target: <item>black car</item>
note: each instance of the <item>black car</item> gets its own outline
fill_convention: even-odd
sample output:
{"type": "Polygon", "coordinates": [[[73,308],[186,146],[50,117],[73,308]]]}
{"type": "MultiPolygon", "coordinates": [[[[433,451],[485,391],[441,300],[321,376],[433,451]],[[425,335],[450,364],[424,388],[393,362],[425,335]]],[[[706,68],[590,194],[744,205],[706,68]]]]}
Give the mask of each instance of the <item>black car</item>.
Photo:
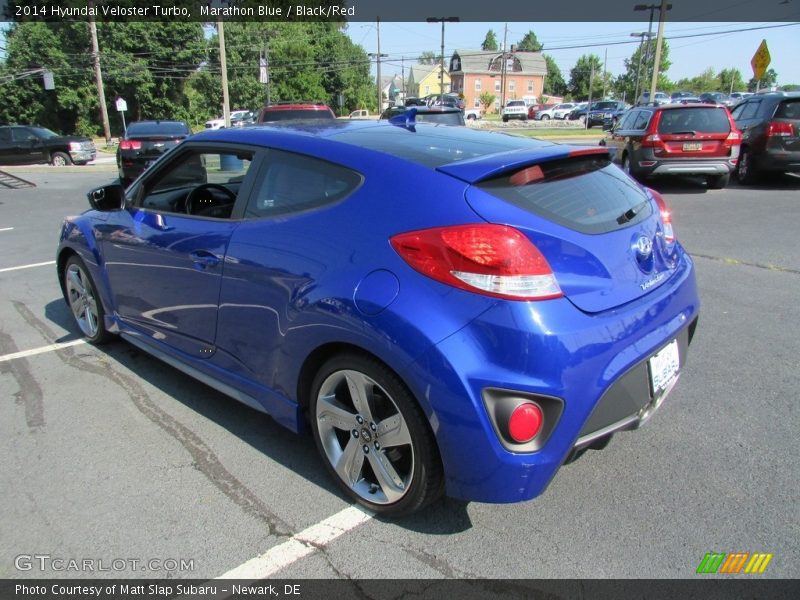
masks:
{"type": "Polygon", "coordinates": [[[588,113],[588,127],[592,127],[595,125],[604,125],[607,119],[612,122],[616,119],[626,110],[625,102],[604,100],[593,103],[588,113]]]}
{"type": "Polygon", "coordinates": [[[379,118],[382,120],[395,118],[413,110],[415,111],[415,120],[418,122],[436,123],[446,125],[462,126],[466,125],[463,111],[455,107],[447,106],[424,106],[402,107],[393,106],[385,109],[379,118]]]}
{"type": "Polygon", "coordinates": [[[727,95],[720,92],[708,92],[700,94],[699,98],[702,103],[723,105],[728,106],[731,102],[727,95]]]}
{"type": "Polygon", "coordinates": [[[754,183],[763,172],[789,172],[800,173],[800,92],[777,92],[750,96],[733,108],[732,116],[743,137],[736,172],[737,181],[744,184],[754,183]]]}
{"type": "Polygon", "coordinates": [[[117,152],[117,162],[119,173],[119,177],[123,185],[128,185],[163,154],[191,135],[191,131],[188,124],[182,121],[162,120],[135,121],[128,125],[125,135],[121,140],[117,152]]]}
{"type": "Polygon", "coordinates": [[[57,166],[63,166],[73,164],[82,165],[96,158],[96,149],[92,140],[87,137],[75,136],[63,136],[43,127],[32,125],[9,125],[0,127],[0,165],[47,163],[57,166]]]}

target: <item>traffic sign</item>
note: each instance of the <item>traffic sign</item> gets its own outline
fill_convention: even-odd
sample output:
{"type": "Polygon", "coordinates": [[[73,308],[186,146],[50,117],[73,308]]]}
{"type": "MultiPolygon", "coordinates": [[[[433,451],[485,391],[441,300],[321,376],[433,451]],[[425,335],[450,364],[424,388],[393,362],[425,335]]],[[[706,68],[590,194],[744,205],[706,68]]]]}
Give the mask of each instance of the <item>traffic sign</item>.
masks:
{"type": "Polygon", "coordinates": [[[751,60],[751,65],[753,70],[754,78],[758,80],[762,79],[767,68],[770,63],[771,59],[766,40],[763,40],[751,60]]]}

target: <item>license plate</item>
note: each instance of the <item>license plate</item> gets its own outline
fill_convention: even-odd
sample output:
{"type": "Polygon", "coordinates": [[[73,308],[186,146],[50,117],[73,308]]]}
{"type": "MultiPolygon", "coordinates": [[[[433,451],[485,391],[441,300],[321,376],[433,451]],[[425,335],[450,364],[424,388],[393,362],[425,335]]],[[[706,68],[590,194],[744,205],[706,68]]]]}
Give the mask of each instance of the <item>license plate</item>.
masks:
{"type": "Polygon", "coordinates": [[[698,151],[702,149],[702,143],[699,143],[696,142],[692,143],[684,143],[683,146],[683,151],[698,151]]]}
{"type": "Polygon", "coordinates": [[[680,366],[678,344],[677,340],[673,340],[671,343],[650,358],[648,362],[651,388],[654,397],[658,396],[662,391],[668,387],[677,376],[680,366]]]}
{"type": "Polygon", "coordinates": [[[613,113],[605,113],[605,118],[609,118],[609,119],[613,117],[613,113]]]}

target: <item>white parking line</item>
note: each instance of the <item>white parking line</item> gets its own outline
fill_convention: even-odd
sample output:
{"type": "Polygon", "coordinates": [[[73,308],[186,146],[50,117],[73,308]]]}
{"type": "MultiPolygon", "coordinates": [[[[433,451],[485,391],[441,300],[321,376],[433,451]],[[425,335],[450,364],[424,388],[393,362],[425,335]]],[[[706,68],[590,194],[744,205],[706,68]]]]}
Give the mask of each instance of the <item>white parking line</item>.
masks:
{"type": "Polygon", "coordinates": [[[66,342],[57,343],[46,346],[28,350],[22,351],[0,356],[0,362],[4,362],[54,351],[65,348],[88,343],[83,339],[79,339],[66,342]]]}
{"type": "Polygon", "coordinates": [[[14,229],[13,227],[7,227],[3,228],[0,228],[0,232],[10,231],[14,229]]]}
{"type": "Polygon", "coordinates": [[[56,264],[56,261],[49,261],[47,262],[37,263],[19,266],[0,269],[0,273],[37,267],[52,265],[56,264]]]}
{"type": "Polygon", "coordinates": [[[362,525],[372,519],[372,515],[365,510],[355,506],[351,506],[336,514],[296,534],[287,541],[272,548],[263,554],[250,560],[218,577],[217,579],[239,579],[251,581],[266,578],[306,556],[312,554],[315,550],[323,548],[342,535],[362,525]]]}

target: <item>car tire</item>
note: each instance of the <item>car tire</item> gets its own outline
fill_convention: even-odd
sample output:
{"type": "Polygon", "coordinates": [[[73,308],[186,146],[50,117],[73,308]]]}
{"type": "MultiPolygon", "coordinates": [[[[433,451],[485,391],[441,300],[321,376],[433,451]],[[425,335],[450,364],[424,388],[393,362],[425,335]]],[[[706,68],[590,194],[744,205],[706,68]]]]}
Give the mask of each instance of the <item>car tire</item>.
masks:
{"type": "Polygon", "coordinates": [[[725,188],[728,184],[730,180],[730,174],[726,173],[721,175],[711,176],[707,178],[707,185],[708,189],[714,189],[716,190],[725,188]]]}
{"type": "Polygon", "coordinates": [[[50,164],[54,166],[68,166],[72,164],[71,159],[69,155],[63,152],[54,152],[51,156],[50,164]]]}
{"type": "Polygon", "coordinates": [[[335,356],[322,366],[312,382],[309,412],[315,444],[328,470],[347,495],[370,510],[386,516],[401,516],[418,510],[439,498],[443,492],[443,472],[437,448],[427,420],[417,402],[396,374],[375,359],[359,354],[349,353],[335,356]]]}
{"type": "Polygon", "coordinates": [[[510,117],[504,116],[503,115],[502,120],[505,124],[506,123],[508,122],[509,118],[510,117]]]}
{"type": "Polygon", "coordinates": [[[106,329],[104,319],[105,313],[95,285],[83,261],[78,256],[74,255],[65,262],[63,273],[64,289],[66,299],[76,323],[87,341],[93,344],[102,344],[112,339],[113,335],[106,329]]]}
{"type": "Polygon", "coordinates": [[[551,117],[549,115],[545,114],[541,116],[540,120],[550,120],[551,117]]]}
{"type": "Polygon", "coordinates": [[[755,166],[753,163],[752,156],[749,148],[741,147],[736,169],[736,179],[740,184],[745,185],[754,184],[758,179],[759,175],[755,166]]]}

